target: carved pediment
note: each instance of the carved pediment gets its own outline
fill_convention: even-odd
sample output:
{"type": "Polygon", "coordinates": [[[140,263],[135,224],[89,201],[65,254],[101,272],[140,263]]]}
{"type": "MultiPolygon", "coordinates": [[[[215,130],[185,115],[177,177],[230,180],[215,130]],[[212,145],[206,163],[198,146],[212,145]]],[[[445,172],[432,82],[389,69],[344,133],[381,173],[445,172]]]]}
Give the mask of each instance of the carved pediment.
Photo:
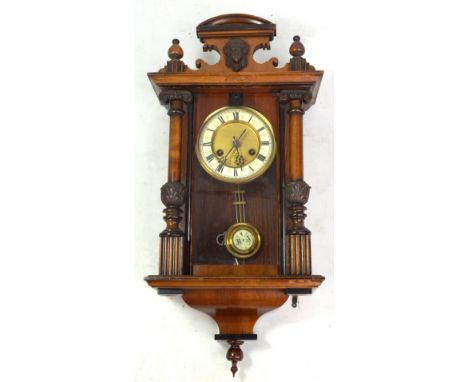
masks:
{"type": "Polygon", "coordinates": [[[237,72],[261,72],[284,71],[316,71],[302,56],[306,50],[296,35],[290,48],[291,60],[282,68],[277,68],[278,60],[275,56],[260,64],[252,58],[259,49],[270,50],[270,43],[276,35],[276,25],[265,19],[255,16],[244,14],[227,14],[211,18],[199,24],[196,29],[198,37],[203,44],[203,51],[216,51],[220,56],[219,61],[211,66],[202,59],[197,59],[195,64],[199,70],[189,69],[182,60],[183,52],[178,39],[174,39],[168,53],[170,59],[160,73],[178,73],[191,72],[206,73],[237,72]]]}

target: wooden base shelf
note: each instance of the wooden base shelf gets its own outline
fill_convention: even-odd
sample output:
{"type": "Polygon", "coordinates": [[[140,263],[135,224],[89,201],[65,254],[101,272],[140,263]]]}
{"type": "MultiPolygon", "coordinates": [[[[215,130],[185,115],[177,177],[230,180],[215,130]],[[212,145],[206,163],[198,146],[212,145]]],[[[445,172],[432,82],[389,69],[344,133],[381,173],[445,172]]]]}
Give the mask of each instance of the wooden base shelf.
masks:
{"type": "MultiPolygon", "coordinates": [[[[170,295],[182,295],[183,300],[191,307],[207,314],[215,320],[219,329],[219,334],[215,335],[216,340],[225,340],[231,345],[225,357],[232,362],[231,370],[234,376],[237,370],[237,363],[243,359],[243,353],[240,347],[246,339],[254,340],[258,338],[254,331],[254,327],[259,317],[268,312],[278,308],[288,300],[289,295],[293,295],[293,307],[297,306],[297,295],[311,293],[312,289],[320,286],[325,279],[322,275],[300,276],[249,276],[245,275],[215,276],[160,276],[155,275],[144,278],[148,285],[158,290],[159,294],[170,295]]],[[[238,268],[239,273],[249,271],[258,271],[255,266],[238,268]]],[[[227,270],[219,266],[212,269],[222,273],[227,270]]],[[[203,268],[197,271],[204,272],[203,268]]]]}
{"type": "Polygon", "coordinates": [[[152,288],[194,289],[260,289],[267,290],[306,289],[319,287],[325,278],[319,275],[314,275],[310,276],[294,276],[258,277],[241,277],[235,276],[213,277],[183,276],[148,276],[144,279],[152,288]]]}
{"type": "Polygon", "coordinates": [[[144,279],[150,286],[158,290],[159,294],[170,295],[182,295],[183,300],[190,306],[211,316],[217,323],[220,333],[214,337],[218,340],[227,340],[230,345],[227,355],[227,359],[233,361],[233,376],[237,368],[234,361],[240,361],[243,356],[240,347],[244,340],[249,339],[255,340],[257,336],[254,332],[254,326],[260,316],[281,306],[287,301],[291,294],[297,299],[297,295],[311,293],[312,289],[319,287],[325,278],[319,275],[310,276],[148,276],[144,279]]]}

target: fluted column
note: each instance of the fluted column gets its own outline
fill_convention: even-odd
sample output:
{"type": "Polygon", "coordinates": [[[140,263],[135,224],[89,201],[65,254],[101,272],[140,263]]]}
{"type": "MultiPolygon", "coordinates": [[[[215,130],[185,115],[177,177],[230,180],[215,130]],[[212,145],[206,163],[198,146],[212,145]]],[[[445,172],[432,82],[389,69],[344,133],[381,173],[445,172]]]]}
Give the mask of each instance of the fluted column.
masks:
{"type": "Polygon", "coordinates": [[[192,95],[190,92],[181,90],[164,90],[159,94],[159,99],[162,104],[169,106],[168,114],[170,118],[169,149],[168,162],[168,181],[161,189],[161,200],[166,207],[164,210],[166,226],[165,230],[160,234],[160,275],[182,275],[184,271],[184,255],[186,238],[185,234],[179,225],[182,218],[182,208],[186,199],[186,186],[181,182],[182,166],[182,131],[185,113],[184,108],[184,104],[192,102],[192,95]]]}
{"type": "Polygon", "coordinates": [[[288,181],[285,188],[285,193],[288,204],[288,209],[289,221],[286,233],[286,248],[285,259],[283,267],[283,274],[288,275],[312,275],[311,258],[311,233],[304,225],[306,205],[309,195],[310,187],[303,179],[303,104],[309,102],[311,98],[311,93],[303,90],[285,90],[280,93],[280,101],[287,103],[289,138],[289,146],[288,148],[289,156],[286,160],[286,164],[288,168],[288,181]]]}

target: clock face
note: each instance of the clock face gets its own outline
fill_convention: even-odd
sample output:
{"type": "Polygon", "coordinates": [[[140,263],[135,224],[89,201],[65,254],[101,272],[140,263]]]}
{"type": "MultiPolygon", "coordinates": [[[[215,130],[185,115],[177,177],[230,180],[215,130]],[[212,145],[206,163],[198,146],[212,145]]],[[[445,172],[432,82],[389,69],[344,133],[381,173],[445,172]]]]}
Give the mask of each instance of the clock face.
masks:
{"type": "Polygon", "coordinates": [[[254,240],[255,240],[253,235],[250,231],[243,229],[239,229],[241,230],[236,231],[234,235],[233,236],[233,244],[236,249],[243,251],[249,250],[252,246],[254,244],[254,240]]]}
{"type": "Polygon", "coordinates": [[[248,223],[236,223],[227,230],[225,234],[225,242],[226,248],[229,252],[229,253],[235,257],[244,259],[251,257],[257,253],[261,244],[261,236],[257,229],[252,225],[248,223]]]}
{"type": "Polygon", "coordinates": [[[237,106],[239,107],[225,107],[217,110],[206,118],[201,128],[196,147],[197,156],[201,165],[208,174],[221,181],[233,183],[244,183],[252,180],[262,175],[270,166],[275,156],[276,146],[273,130],[270,123],[266,117],[252,108],[237,106]]]}

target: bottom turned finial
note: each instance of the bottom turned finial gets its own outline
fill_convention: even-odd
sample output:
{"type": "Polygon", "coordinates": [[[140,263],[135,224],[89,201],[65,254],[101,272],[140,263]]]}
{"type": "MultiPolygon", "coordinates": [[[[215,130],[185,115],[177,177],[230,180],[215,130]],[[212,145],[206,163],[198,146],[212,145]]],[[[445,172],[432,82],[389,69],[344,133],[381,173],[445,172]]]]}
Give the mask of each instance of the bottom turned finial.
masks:
{"type": "Polygon", "coordinates": [[[237,366],[237,362],[238,362],[242,361],[243,357],[243,353],[240,347],[244,342],[239,340],[228,340],[227,342],[231,345],[227,352],[226,356],[227,360],[231,361],[232,363],[231,371],[233,375],[234,378],[236,376],[235,375],[238,370],[237,366]]]}

